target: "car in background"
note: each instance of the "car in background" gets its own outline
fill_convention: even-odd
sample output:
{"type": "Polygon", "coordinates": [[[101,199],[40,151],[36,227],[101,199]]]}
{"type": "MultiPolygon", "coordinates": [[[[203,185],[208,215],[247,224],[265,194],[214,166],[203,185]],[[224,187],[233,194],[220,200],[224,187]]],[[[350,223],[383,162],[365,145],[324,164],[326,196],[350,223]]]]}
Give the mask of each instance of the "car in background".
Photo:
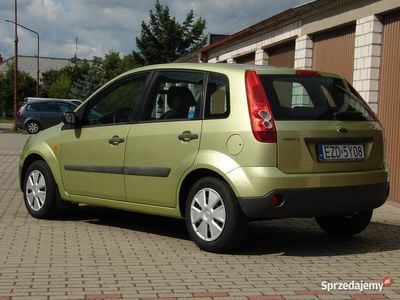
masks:
{"type": "Polygon", "coordinates": [[[26,129],[29,134],[35,134],[44,129],[48,128],[57,124],[61,122],[63,113],[68,112],[73,112],[77,106],[69,101],[61,100],[45,99],[47,100],[29,100],[23,104],[17,113],[17,117],[15,127],[17,128],[26,129]]]}
{"type": "Polygon", "coordinates": [[[140,68],[123,74],[103,86],[74,111],[64,113],[62,123],[28,139],[20,158],[20,185],[23,192],[26,208],[34,218],[47,218],[70,211],[80,203],[185,219],[189,235],[202,250],[221,252],[243,244],[248,221],[298,217],[303,218],[315,217],[320,227],[332,236],[351,236],[364,230],[370,222],[373,210],[385,203],[389,188],[388,171],[385,159],[383,129],[375,115],[350,84],[340,76],[323,72],[259,66],[223,64],[166,64],[140,68]]]}

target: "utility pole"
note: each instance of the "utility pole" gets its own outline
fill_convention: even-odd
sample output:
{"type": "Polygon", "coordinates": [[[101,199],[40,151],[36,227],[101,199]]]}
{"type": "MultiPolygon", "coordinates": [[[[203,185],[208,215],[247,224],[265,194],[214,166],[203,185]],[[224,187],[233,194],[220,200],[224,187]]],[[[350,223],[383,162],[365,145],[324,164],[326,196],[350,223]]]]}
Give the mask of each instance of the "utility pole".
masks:
{"type": "Polygon", "coordinates": [[[13,105],[14,121],[14,125],[16,124],[17,112],[17,93],[18,87],[17,89],[18,81],[18,43],[17,22],[17,0],[14,0],[15,6],[15,15],[14,19],[15,23],[14,44],[14,94],[13,105]]]}
{"type": "Polygon", "coordinates": [[[78,39],[76,35],[75,46],[75,55],[74,56],[75,62],[76,64],[77,57],[77,53],[78,43],[78,39]]]}

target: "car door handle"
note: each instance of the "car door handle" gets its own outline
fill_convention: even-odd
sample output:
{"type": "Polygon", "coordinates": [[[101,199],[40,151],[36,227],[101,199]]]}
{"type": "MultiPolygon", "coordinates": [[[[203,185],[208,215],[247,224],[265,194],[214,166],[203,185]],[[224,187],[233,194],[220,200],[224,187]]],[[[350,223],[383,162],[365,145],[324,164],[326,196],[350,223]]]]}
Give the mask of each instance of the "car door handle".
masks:
{"type": "Polygon", "coordinates": [[[124,142],[125,140],[124,138],[120,138],[120,137],[116,135],[114,136],[110,139],[108,141],[110,144],[115,146],[119,144],[124,142]]]}
{"type": "Polygon", "coordinates": [[[178,136],[178,139],[182,141],[186,142],[190,141],[194,139],[198,139],[198,134],[193,134],[189,131],[184,131],[183,133],[178,136]]]}

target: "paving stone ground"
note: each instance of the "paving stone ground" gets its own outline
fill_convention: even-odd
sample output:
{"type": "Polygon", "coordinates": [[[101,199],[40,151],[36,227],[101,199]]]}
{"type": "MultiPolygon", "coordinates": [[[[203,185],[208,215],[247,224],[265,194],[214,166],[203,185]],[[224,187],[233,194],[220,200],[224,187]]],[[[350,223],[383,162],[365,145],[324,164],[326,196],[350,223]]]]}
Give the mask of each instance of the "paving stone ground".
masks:
{"type": "Polygon", "coordinates": [[[263,300],[322,299],[400,299],[400,206],[388,203],[376,210],[372,222],[366,231],[356,237],[348,239],[334,239],[325,235],[312,219],[290,219],[251,223],[248,241],[240,250],[227,254],[214,254],[201,251],[189,240],[183,221],[120,211],[81,206],[79,214],[67,219],[46,221],[31,218],[26,211],[18,185],[17,167],[20,150],[27,136],[19,134],[0,133],[0,300],[35,299],[236,299],[263,300]],[[393,283],[381,291],[325,291],[321,289],[321,282],[381,282],[385,276],[391,276],[393,283]]]}

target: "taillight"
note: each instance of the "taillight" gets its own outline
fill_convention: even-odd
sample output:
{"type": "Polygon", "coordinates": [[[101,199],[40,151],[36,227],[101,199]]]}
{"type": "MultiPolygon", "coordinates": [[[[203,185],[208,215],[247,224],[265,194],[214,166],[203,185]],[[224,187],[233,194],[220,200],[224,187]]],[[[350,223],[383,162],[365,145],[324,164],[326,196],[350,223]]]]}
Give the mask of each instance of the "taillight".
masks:
{"type": "Polygon", "coordinates": [[[17,117],[19,117],[26,104],[24,103],[17,112],[17,117]]]}
{"type": "Polygon", "coordinates": [[[245,76],[247,95],[248,104],[251,123],[253,134],[257,141],[267,143],[276,143],[277,139],[275,123],[273,118],[272,111],[270,107],[263,87],[257,74],[254,70],[247,70],[245,76]]]}

